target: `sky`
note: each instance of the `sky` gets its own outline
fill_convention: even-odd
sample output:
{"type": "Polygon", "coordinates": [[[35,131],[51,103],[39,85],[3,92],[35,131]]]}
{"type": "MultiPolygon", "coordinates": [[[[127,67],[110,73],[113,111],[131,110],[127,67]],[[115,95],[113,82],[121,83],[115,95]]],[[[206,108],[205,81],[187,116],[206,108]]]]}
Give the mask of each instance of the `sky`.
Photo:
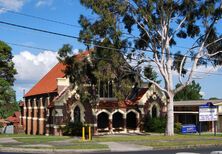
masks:
{"type": "MultiPolygon", "coordinates": [[[[58,62],[56,57],[57,55],[56,51],[57,51],[61,48],[63,44],[71,44],[73,47],[74,53],[77,53],[79,49],[84,50],[86,47],[76,39],[63,37],[50,34],[42,33],[24,29],[2,24],[0,24],[0,40],[1,40],[7,43],[12,47],[13,61],[18,72],[14,86],[16,93],[17,100],[21,100],[23,96],[24,91],[27,92],[37,82],[58,62]],[[15,45],[17,44],[28,46],[42,48],[40,49],[34,49],[15,45]]],[[[85,15],[89,18],[94,18],[90,11],[80,5],[79,0],[0,0],[0,21],[31,27],[74,36],[78,36],[80,28],[78,21],[81,14],[85,15]],[[66,24],[60,24],[42,20],[21,15],[22,14],[59,21],[66,24]]],[[[199,73],[198,78],[200,75],[201,79],[195,79],[202,86],[201,92],[205,99],[212,97],[222,98],[222,92],[220,91],[222,86],[222,73],[220,68],[211,68],[200,67],[197,71],[204,72],[208,72],[215,73],[207,75],[204,73],[199,73]]],[[[183,46],[190,46],[189,41],[182,42],[183,46]]]]}

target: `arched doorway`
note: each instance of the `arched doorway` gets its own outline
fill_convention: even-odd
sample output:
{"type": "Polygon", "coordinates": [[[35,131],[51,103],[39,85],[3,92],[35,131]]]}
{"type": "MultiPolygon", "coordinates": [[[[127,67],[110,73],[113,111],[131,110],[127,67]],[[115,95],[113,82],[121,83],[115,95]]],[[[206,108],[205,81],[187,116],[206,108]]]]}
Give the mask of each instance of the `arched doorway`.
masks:
{"type": "Polygon", "coordinates": [[[119,129],[124,127],[123,113],[122,115],[120,112],[117,112],[113,114],[113,118],[112,125],[114,129],[119,129]]]}
{"type": "Polygon", "coordinates": [[[74,117],[73,118],[75,123],[77,123],[81,122],[81,114],[79,106],[76,106],[74,110],[74,115],[73,113],[74,117]]]}
{"type": "Polygon", "coordinates": [[[136,129],[137,127],[137,121],[136,114],[135,113],[131,111],[131,113],[130,111],[127,115],[126,121],[126,125],[127,129],[136,129]]]}
{"type": "Polygon", "coordinates": [[[107,113],[103,112],[99,114],[97,118],[97,127],[100,129],[104,129],[109,127],[109,115],[107,113]]]}

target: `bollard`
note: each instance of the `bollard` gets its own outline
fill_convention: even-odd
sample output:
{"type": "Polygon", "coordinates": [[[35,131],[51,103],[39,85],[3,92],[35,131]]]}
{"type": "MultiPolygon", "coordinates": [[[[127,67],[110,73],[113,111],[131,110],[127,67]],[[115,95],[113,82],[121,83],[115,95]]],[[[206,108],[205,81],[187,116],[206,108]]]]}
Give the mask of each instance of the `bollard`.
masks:
{"type": "Polygon", "coordinates": [[[88,129],[89,133],[88,131],[89,135],[88,133],[89,137],[89,140],[92,140],[91,131],[91,127],[89,125],[88,129]]]}
{"type": "Polygon", "coordinates": [[[85,127],[82,127],[82,141],[85,141],[85,127]]]}

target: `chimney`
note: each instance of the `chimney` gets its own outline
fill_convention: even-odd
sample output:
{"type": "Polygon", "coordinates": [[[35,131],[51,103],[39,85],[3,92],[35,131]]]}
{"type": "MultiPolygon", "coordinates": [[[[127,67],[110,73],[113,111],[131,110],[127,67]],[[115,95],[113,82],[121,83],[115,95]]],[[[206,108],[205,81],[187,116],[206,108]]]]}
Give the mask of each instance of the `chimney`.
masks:
{"type": "Polygon", "coordinates": [[[64,89],[65,88],[69,86],[70,85],[69,80],[69,78],[57,78],[57,91],[59,95],[64,89]]]}

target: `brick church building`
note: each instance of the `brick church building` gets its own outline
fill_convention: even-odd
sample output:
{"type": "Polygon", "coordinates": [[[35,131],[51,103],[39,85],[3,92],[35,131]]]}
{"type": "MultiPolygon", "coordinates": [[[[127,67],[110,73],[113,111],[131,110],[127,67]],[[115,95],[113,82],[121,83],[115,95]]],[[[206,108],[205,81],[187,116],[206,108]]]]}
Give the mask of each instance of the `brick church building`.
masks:
{"type": "MultiPolygon", "coordinates": [[[[166,113],[166,99],[163,93],[153,85],[148,87],[138,88],[127,101],[118,101],[116,98],[107,96],[100,96],[95,104],[93,105],[89,102],[81,102],[75,88],[72,88],[68,78],[67,79],[62,71],[66,68],[62,63],[58,63],[37,83],[24,95],[24,102],[21,106],[21,124],[23,125],[24,131],[28,134],[53,135],[57,135],[61,134],[61,128],[65,126],[69,122],[79,121],[90,126],[94,129],[94,134],[113,134],[117,133],[138,132],[143,131],[143,118],[147,115],[154,117],[164,116],[166,113]]],[[[89,52],[82,53],[87,56],[89,52]]]]}

